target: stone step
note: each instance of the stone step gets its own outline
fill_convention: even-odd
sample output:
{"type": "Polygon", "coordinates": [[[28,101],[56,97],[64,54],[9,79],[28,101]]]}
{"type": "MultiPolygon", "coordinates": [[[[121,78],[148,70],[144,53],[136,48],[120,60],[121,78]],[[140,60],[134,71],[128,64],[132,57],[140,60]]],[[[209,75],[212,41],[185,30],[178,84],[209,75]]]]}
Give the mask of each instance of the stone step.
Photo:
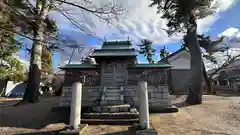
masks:
{"type": "Polygon", "coordinates": [[[104,86],[108,89],[121,89],[122,86],[104,86]]]}
{"type": "Polygon", "coordinates": [[[124,104],[124,101],[118,100],[103,100],[105,101],[101,101],[100,104],[103,105],[119,105],[124,104]]]}
{"type": "Polygon", "coordinates": [[[122,101],[123,100],[123,96],[119,95],[115,96],[104,96],[104,98],[102,99],[110,101],[113,100],[118,100],[122,101]]]}
{"type": "Polygon", "coordinates": [[[120,93],[123,92],[119,89],[107,89],[106,88],[105,93],[120,93]]]}
{"type": "Polygon", "coordinates": [[[126,112],[121,112],[117,113],[85,113],[80,117],[83,119],[138,119],[139,117],[139,113],[137,112],[138,113],[126,112]]]}
{"type": "Polygon", "coordinates": [[[103,94],[107,97],[119,97],[121,94],[117,92],[107,92],[103,94]]]}
{"type": "Polygon", "coordinates": [[[97,125],[101,124],[102,125],[133,125],[139,123],[139,119],[81,119],[81,123],[84,124],[97,125]]]}
{"type": "Polygon", "coordinates": [[[92,112],[101,113],[105,113],[103,112],[109,113],[109,112],[113,113],[124,112],[130,112],[131,106],[128,104],[122,104],[120,105],[115,105],[101,106],[94,107],[90,108],[92,109],[92,112]]]}

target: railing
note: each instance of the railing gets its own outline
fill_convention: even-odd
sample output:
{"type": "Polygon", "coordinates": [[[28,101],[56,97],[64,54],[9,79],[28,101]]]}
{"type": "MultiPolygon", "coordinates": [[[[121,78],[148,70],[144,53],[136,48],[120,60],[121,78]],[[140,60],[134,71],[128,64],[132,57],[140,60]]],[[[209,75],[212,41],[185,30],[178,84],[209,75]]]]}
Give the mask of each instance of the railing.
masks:
{"type": "Polygon", "coordinates": [[[166,85],[167,83],[167,75],[165,70],[150,70],[152,69],[145,70],[141,70],[138,69],[134,70],[129,70],[128,75],[128,85],[137,85],[139,81],[145,81],[149,84],[155,86],[162,85],[166,85]]]}
{"type": "Polygon", "coordinates": [[[95,86],[100,85],[101,78],[99,74],[97,73],[95,74],[86,72],[82,73],[84,72],[74,71],[69,71],[65,73],[64,84],[66,86],[71,86],[72,84],[73,83],[79,81],[80,81],[84,84],[82,85],[89,86],[95,86]]]}

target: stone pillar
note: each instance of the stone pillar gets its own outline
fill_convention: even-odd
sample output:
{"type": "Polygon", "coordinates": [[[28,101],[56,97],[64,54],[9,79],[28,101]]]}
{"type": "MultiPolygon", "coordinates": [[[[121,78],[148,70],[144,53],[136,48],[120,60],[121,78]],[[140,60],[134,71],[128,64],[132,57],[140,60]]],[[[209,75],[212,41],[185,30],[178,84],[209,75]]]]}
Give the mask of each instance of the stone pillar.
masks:
{"type": "Polygon", "coordinates": [[[74,82],[76,83],[73,83],[72,88],[71,104],[70,120],[70,126],[74,129],[78,129],[79,127],[80,122],[81,118],[81,106],[82,90],[82,83],[78,82],[74,82]]]}
{"type": "Polygon", "coordinates": [[[138,85],[139,89],[139,115],[140,115],[139,119],[140,123],[140,127],[143,129],[148,129],[149,127],[149,110],[148,101],[148,97],[147,82],[143,81],[141,81],[141,83],[140,81],[138,85]]]}
{"type": "Polygon", "coordinates": [[[220,85],[218,80],[216,80],[217,84],[218,87],[220,85]]]}
{"type": "Polygon", "coordinates": [[[226,80],[227,82],[227,86],[231,87],[230,86],[230,83],[228,79],[226,80]]]}

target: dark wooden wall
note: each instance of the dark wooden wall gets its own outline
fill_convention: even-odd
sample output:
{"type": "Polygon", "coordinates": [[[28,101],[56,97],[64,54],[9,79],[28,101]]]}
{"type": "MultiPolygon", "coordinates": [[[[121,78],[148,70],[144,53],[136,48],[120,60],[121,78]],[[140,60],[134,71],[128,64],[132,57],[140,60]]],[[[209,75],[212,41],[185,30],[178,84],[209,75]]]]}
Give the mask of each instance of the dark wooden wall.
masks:
{"type": "Polygon", "coordinates": [[[65,75],[64,86],[71,86],[74,82],[79,81],[83,81],[84,79],[84,83],[82,83],[86,86],[95,86],[100,85],[101,77],[99,73],[99,70],[82,70],[82,72],[79,70],[66,70],[65,75]]]}
{"type": "Polygon", "coordinates": [[[67,70],[65,74],[65,77],[64,86],[70,86],[75,82],[81,80],[83,80],[83,76],[85,77],[84,80],[84,85],[87,86],[109,85],[122,85],[120,86],[129,85],[137,85],[139,81],[147,81],[148,83],[149,84],[154,86],[163,85],[163,86],[167,85],[167,74],[166,70],[162,69],[138,69],[134,68],[130,69],[125,68],[126,65],[121,65],[124,67],[122,68],[117,68],[115,69],[115,73],[112,73],[112,69],[104,68],[104,71],[102,71],[102,75],[100,74],[100,70],[87,70],[83,72],[84,71],[76,70],[67,70]],[[101,80],[102,78],[102,82],[101,84],[101,80]],[[97,72],[94,74],[92,73],[97,72]]]}
{"type": "Polygon", "coordinates": [[[157,69],[129,69],[128,72],[128,85],[137,85],[139,81],[147,81],[148,83],[149,84],[154,86],[157,85],[155,86],[162,85],[167,85],[167,77],[166,70],[159,69],[155,70],[157,69]]]}

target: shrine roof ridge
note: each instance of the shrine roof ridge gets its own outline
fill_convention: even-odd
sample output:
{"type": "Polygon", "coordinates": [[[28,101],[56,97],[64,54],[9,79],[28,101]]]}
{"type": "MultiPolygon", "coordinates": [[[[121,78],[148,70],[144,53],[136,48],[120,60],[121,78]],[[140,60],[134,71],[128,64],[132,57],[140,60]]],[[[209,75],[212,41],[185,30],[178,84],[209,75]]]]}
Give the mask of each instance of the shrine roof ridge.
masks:
{"type": "Polygon", "coordinates": [[[103,45],[132,45],[131,42],[132,41],[105,41],[104,40],[103,45]]]}
{"type": "Polygon", "coordinates": [[[107,41],[103,42],[101,49],[132,49],[132,46],[131,41],[107,41]]]}

